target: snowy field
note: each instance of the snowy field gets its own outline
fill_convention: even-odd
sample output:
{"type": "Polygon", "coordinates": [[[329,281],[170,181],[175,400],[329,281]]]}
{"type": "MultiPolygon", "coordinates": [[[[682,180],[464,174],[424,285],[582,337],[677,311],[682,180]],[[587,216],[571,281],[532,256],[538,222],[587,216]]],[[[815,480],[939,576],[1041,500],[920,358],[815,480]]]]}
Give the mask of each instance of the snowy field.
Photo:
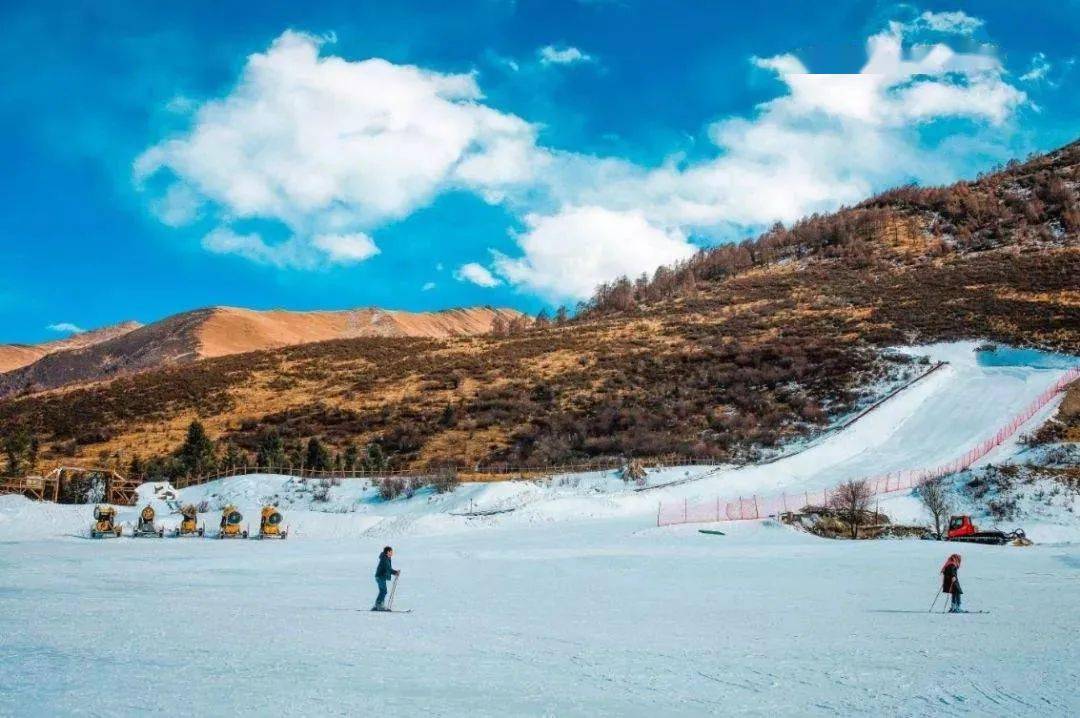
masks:
{"type": "Polygon", "coordinates": [[[965,605],[991,614],[928,615],[948,545],[918,541],[845,542],[821,540],[765,523],[726,524],[726,537],[702,535],[693,528],[657,529],[622,519],[482,530],[394,540],[396,565],[404,570],[396,603],[414,614],[370,614],[375,586],[371,577],[381,541],[370,539],[246,542],[65,539],[2,544],[0,559],[0,715],[240,714],[415,715],[903,715],[1064,716],[1080,714],[1080,642],[1075,640],[1080,602],[1080,547],[963,547],[965,605]]]}
{"type": "MultiPolygon", "coordinates": [[[[285,542],[196,539],[88,540],[92,507],[39,504],[17,497],[0,497],[0,715],[250,714],[409,715],[760,715],[1079,716],[1080,642],[1074,639],[1080,626],[1080,501],[1019,522],[1038,543],[1031,548],[958,546],[917,540],[856,542],[822,540],[767,521],[716,524],[727,536],[702,535],[696,526],[655,528],[658,500],[830,487],[845,478],[947,462],[989,434],[1056,380],[1075,359],[1012,350],[977,356],[968,342],[919,350],[949,363],[851,426],[772,464],[746,467],[679,467],[651,473],[650,485],[703,476],[689,483],[636,493],[610,471],[559,477],[545,481],[463,485],[455,491],[384,502],[365,481],[348,481],[317,501],[311,483],[278,476],[239,477],[183,490],[175,500],[207,505],[199,519],[213,536],[222,505],[237,503],[255,531],[262,502],[280,505],[292,532],[285,542]],[[961,573],[966,608],[990,613],[929,614],[944,556],[959,547],[965,558],[961,573]],[[389,542],[403,575],[395,607],[416,609],[405,615],[371,614],[377,553],[389,542]],[[495,516],[469,517],[460,514],[483,509],[513,509],[495,516]]],[[[903,521],[926,520],[911,495],[893,495],[881,507],[903,521]]],[[[145,485],[141,503],[151,501],[168,529],[178,523],[165,494],[145,485]]],[[[1013,440],[985,460],[1023,462],[1025,454],[1013,440]]],[[[134,524],[137,508],[124,507],[119,520],[134,524]]],[[[1025,431],[1052,414],[1052,404],[1025,431]]]]}

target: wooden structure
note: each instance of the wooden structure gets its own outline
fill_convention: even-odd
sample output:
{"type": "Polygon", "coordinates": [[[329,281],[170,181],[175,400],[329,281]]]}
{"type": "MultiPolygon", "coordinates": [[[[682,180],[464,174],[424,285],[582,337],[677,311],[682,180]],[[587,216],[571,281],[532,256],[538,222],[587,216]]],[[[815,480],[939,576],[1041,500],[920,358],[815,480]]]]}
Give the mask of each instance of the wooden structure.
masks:
{"type": "Polygon", "coordinates": [[[0,494],[14,494],[23,495],[34,500],[55,500],[58,495],[58,491],[55,478],[50,478],[39,476],[27,476],[25,477],[18,477],[0,478],[0,494]]]}
{"type": "Polygon", "coordinates": [[[136,490],[141,482],[136,479],[127,478],[110,469],[90,467],[79,467],[59,466],[43,476],[33,476],[4,478],[0,479],[0,494],[20,494],[36,500],[59,502],[65,484],[76,474],[98,474],[104,479],[104,494],[103,499],[105,503],[121,505],[135,505],[137,497],[136,490]]]}

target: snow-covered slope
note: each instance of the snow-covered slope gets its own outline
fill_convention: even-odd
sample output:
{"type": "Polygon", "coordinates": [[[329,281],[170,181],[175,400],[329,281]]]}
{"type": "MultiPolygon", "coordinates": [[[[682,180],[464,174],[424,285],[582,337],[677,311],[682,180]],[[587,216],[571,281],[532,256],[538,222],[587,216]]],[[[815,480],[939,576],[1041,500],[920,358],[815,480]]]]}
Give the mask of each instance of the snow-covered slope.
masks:
{"type": "MultiPolygon", "coordinates": [[[[258,509],[266,502],[279,505],[296,537],[316,537],[442,533],[476,527],[633,515],[645,525],[654,516],[659,502],[825,489],[843,480],[901,470],[933,467],[952,460],[992,433],[1066,372],[1076,358],[1006,348],[978,353],[974,341],[905,349],[910,353],[948,364],[896,395],[848,427],[809,445],[804,451],[767,464],[738,467],[677,467],[649,472],[648,483],[659,488],[642,492],[621,481],[613,471],[551,477],[541,481],[465,484],[452,493],[439,495],[428,487],[410,498],[382,501],[370,481],[346,480],[317,497],[317,483],[278,476],[255,475],[222,480],[180,491],[178,501],[206,507],[200,519],[214,533],[222,506],[235,503],[257,528],[258,509]],[[484,511],[506,511],[492,516],[463,516],[484,511]]],[[[0,498],[0,538],[84,533],[90,522],[90,507],[49,507],[48,511],[30,512],[20,498],[0,498]]],[[[178,522],[173,506],[154,498],[154,486],[142,489],[141,502],[154,501],[165,524],[171,526],[178,522]]],[[[1004,460],[1017,450],[1015,437],[983,460],[983,464],[1004,460]]],[[[1053,402],[1029,422],[1034,427],[1054,411],[1053,402]]],[[[133,525],[136,509],[123,508],[120,520],[133,525]]]]}
{"type": "MultiPolygon", "coordinates": [[[[910,469],[929,468],[949,462],[988,437],[1057,380],[1078,360],[1035,352],[975,352],[976,343],[962,342],[907,349],[911,353],[947,363],[943,368],[899,394],[851,426],[798,454],[771,464],[743,467],[715,474],[706,481],[685,485],[670,492],[672,497],[730,496],[825,489],[845,480],[910,469]]],[[[1031,422],[1036,425],[1054,410],[1050,406],[1031,422]]],[[[994,461],[1000,454],[986,457],[986,461],[994,461]]]]}

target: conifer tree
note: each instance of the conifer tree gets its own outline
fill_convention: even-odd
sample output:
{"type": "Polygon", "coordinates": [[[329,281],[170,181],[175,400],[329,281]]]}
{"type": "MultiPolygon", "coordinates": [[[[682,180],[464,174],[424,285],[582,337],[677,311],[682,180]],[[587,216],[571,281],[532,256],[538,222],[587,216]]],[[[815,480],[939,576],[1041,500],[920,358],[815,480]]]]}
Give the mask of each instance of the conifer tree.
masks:
{"type": "Polygon", "coordinates": [[[197,419],[189,425],[185,441],[177,451],[176,455],[181,473],[187,475],[200,475],[210,473],[216,468],[216,457],[214,444],[208,436],[203,425],[197,419]]]}

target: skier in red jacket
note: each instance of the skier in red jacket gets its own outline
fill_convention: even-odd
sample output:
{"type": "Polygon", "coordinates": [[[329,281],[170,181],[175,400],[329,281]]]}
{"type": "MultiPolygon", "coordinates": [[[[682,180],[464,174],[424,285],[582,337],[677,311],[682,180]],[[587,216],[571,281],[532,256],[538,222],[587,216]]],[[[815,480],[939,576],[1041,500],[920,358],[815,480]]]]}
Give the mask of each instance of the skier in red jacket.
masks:
{"type": "Polygon", "coordinates": [[[951,605],[949,612],[961,612],[961,598],[962,592],[958,578],[958,573],[961,563],[961,555],[953,553],[947,560],[941,569],[941,573],[943,577],[942,592],[951,594],[951,605]]]}

